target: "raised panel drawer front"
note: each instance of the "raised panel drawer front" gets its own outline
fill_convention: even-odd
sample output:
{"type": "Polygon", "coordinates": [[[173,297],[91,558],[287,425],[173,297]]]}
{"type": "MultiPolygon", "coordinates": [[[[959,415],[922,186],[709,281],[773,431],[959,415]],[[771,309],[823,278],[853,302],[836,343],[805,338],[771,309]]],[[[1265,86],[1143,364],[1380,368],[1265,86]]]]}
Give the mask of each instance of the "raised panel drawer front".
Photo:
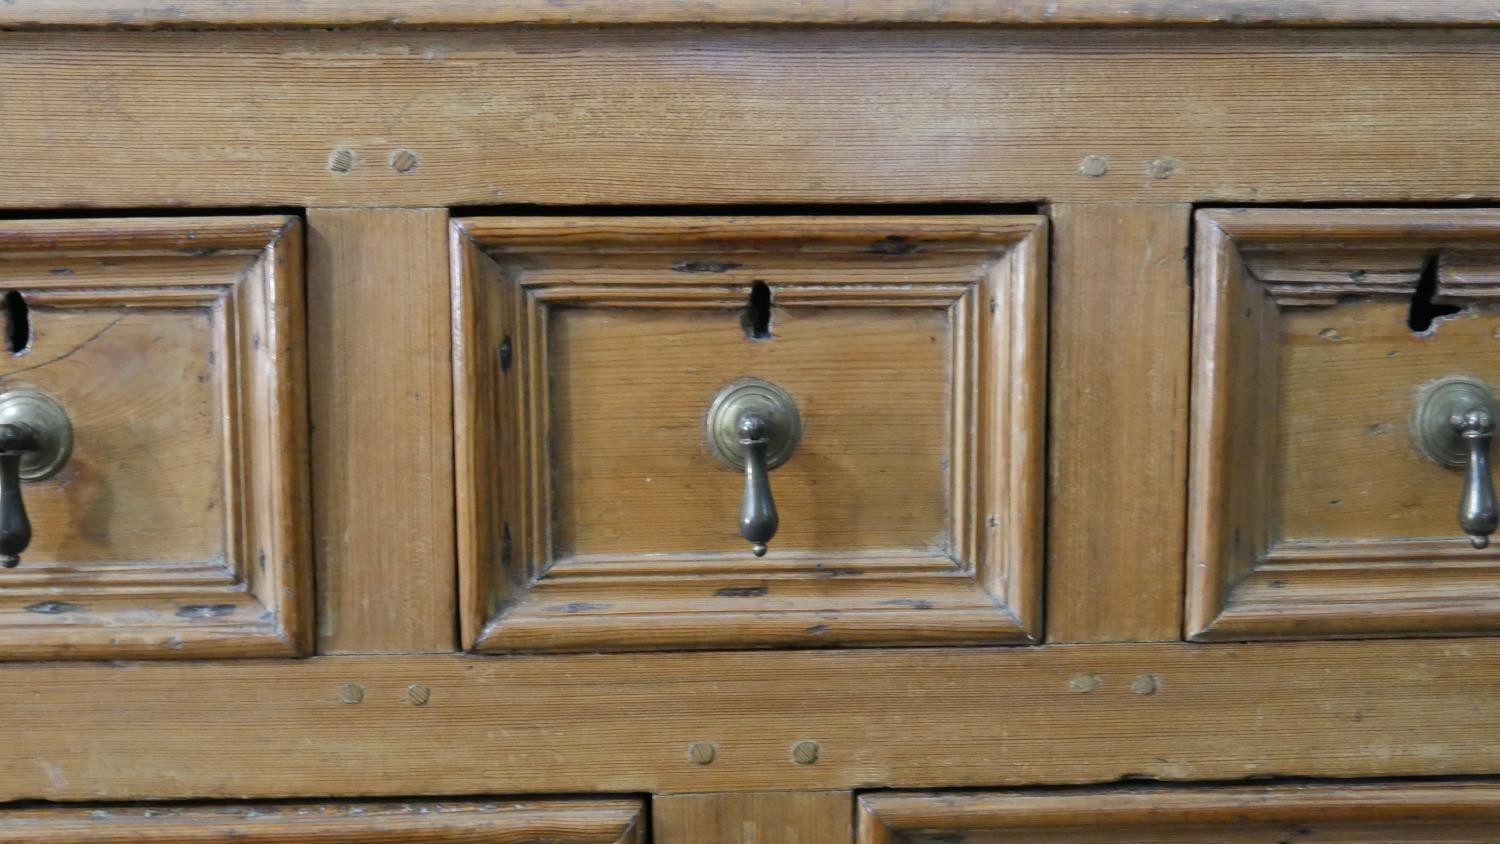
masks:
{"type": "Polygon", "coordinates": [[[5,294],[6,349],[0,350],[0,423],[19,423],[36,442],[19,454],[20,484],[1,493],[6,520],[23,501],[32,536],[13,568],[0,569],[0,658],[110,658],[296,655],[308,640],[310,599],[301,226],[295,218],[277,216],[0,222],[0,288],[5,294]]]}
{"type": "Polygon", "coordinates": [[[1045,221],[1039,217],[498,218],[458,220],[454,223],[455,381],[460,566],[465,643],[482,651],[1028,642],[1039,630],[1041,455],[1045,326],[1045,221]]]}
{"type": "Polygon", "coordinates": [[[227,841],[272,844],[299,842],[338,842],[342,844],[438,844],[442,842],[465,842],[471,844],[645,844],[641,803],[633,800],[469,801],[263,805],[265,804],[41,809],[0,810],[0,844],[74,844],[86,841],[95,844],[148,841],[164,844],[207,844],[227,841]]]}
{"type": "Polygon", "coordinates": [[[1500,788],[1493,784],[1430,784],[1088,789],[1035,792],[1018,791],[872,794],[861,797],[858,804],[858,844],[1139,844],[1285,844],[1292,841],[1313,844],[1489,844],[1500,838],[1500,788]]]}
{"type": "Polygon", "coordinates": [[[1361,210],[1201,211],[1198,218],[1187,613],[1189,635],[1205,639],[1484,633],[1500,629],[1500,551],[1487,537],[1494,530],[1493,471],[1487,460],[1500,386],[1500,213],[1481,211],[1361,210]]]}

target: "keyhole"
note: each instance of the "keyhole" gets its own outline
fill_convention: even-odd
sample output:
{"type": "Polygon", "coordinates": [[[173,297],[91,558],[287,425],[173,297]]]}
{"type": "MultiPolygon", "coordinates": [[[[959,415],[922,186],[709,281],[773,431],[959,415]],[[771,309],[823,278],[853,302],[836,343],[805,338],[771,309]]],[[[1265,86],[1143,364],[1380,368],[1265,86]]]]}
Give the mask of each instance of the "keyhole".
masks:
{"type": "Polygon", "coordinates": [[[742,327],[747,337],[753,340],[773,339],[770,330],[772,303],[772,295],[770,287],[763,281],[757,280],[752,283],[747,304],[741,318],[742,327]]]}
{"type": "Polygon", "coordinates": [[[1429,332],[1435,319],[1451,316],[1464,310],[1461,306],[1448,304],[1434,303],[1432,299],[1436,292],[1438,283],[1438,257],[1430,254],[1424,262],[1416,290],[1411,301],[1408,317],[1408,326],[1415,334],[1429,332]]]}
{"type": "Polygon", "coordinates": [[[31,329],[29,321],[29,307],[20,291],[11,290],[4,295],[5,328],[6,346],[11,355],[20,355],[27,351],[31,341],[31,329]]]}

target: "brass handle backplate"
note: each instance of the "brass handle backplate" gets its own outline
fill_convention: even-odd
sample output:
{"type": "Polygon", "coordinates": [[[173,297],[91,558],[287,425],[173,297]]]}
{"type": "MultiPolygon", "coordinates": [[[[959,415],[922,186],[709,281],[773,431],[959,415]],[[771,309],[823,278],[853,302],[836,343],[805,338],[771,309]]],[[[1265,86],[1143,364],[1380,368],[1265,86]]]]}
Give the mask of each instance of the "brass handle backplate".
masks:
{"type": "Polygon", "coordinates": [[[43,480],[52,476],[64,466],[71,455],[73,438],[70,420],[60,405],[48,395],[34,390],[14,390],[0,395],[0,566],[12,568],[19,564],[21,554],[29,545],[33,533],[22,495],[22,482],[43,480]]]}
{"type": "Polygon", "coordinates": [[[1465,477],[1458,512],[1459,525],[1475,548],[1486,548],[1498,523],[1496,497],[1490,461],[1490,450],[1500,412],[1494,393],[1484,382],[1465,376],[1450,376],[1436,382],[1423,390],[1419,397],[1413,427],[1418,446],[1429,459],[1441,465],[1463,469],[1465,477]]]}
{"type": "Polygon", "coordinates": [[[739,534],[751,543],[755,556],[764,556],[779,526],[779,517],[771,490],[769,472],[785,463],[797,449],[802,433],[800,415],[790,395],[775,385],[759,379],[743,379],[723,388],[712,401],[705,419],[705,431],[710,447],[725,465],[745,473],[739,520],[739,534]]]}

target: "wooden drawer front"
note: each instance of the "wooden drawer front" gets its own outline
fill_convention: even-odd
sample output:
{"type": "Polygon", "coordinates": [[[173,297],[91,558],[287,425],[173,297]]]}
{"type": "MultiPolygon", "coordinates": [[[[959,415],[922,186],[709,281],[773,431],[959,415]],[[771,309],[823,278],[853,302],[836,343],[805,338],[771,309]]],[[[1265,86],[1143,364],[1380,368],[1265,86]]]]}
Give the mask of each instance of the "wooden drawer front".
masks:
{"type": "Polygon", "coordinates": [[[1071,790],[1044,793],[1019,791],[883,794],[862,796],[858,802],[858,844],[1086,844],[1277,844],[1291,841],[1324,844],[1486,844],[1500,838],[1500,788],[1492,784],[1436,784],[1107,789],[1071,790]]]}
{"type": "Polygon", "coordinates": [[[272,844],[284,842],[339,842],[347,844],[468,842],[486,844],[645,844],[641,806],[636,800],[555,800],[547,801],[245,805],[133,808],[0,810],[0,841],[30,844],[71,844],[82,841],[102,843],[149,841],[164,844],[206,844],[225,841],[272,844]]]}
{"type": "Polygon", "coordinates": [[[1414,418],[1421,399],[1450,375],[1474,378],[1500,391],[1500,213],[1485,211],[1255,211],[1201,211],[1198,220],[1187,621],[1190,637],[1231,639],[1495,632],[1500,626],[1500,551],[1472,547],[1457,520],[1464,472],[1429,460],[1418,447],[1414,418]]]}
{"type": "Polygon", "coordinates": [[[33,221],[0,223],[0,290],[6,291],[8,348],[0,351],[0,393],[32,389],[52,397],[68,415],[74,436],[71,457],[53,477],[21,484],[34,535],[17,568],[0,570],[0,658],[238,656],[294,655],[307,640],[309,588],[300,222],[283,216],[238,218],[33,221]]]}
{"type": "Polygon", "coordinates": [[[455,222],[455,382],[463,620],[466,645],[484,650],[687,647],[1029,641],[1038,629],[1044,221],[1033,217],[913,218],[800,218],[472,219],[455,222]],[[796,402],[805,434],[788,463],[769,474],[782,527],[761,559],[737,533],[742,477],[714,457],[705,434],[705,415],[720,389],[749,376],[777,384],[796,402]]]}

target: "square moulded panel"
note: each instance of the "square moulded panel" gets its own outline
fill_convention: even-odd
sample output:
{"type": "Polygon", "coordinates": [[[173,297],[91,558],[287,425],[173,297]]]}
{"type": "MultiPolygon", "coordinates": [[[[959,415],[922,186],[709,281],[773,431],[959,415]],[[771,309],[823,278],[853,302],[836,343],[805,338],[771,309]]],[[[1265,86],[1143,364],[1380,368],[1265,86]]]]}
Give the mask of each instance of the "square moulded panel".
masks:
{"type": "Polygon", "coordinates": [[[468,646],[488,650],[1025,642],[1037,635],[1044,322],[1044,221],[1034,217],[806,218],[468,219],[454,223],[455,381],[464,633],[468,646]],[[802,437],[790,459],[768,474],[781,525],[763,558],[738,533],[743,479],[711,446],[705,421],[719,391],[748,379],[772,383],[795,403],[802,437]]]}
{"type": "Polygon", "coordinates": [[[5,291],[6,348],[0,351],[0,408],[13,396],[42,393],[68,416],[72,451],[56,474],[20,484],[33,535],[16,568],[0,570],[0,658],[93,658],[292,655],[307,641],[309,595],[300,222],[284,217],[0,222],[0,288],[5,291]]]}
{"type": "Polygon", "coordinates": [[[1468,470],[1429,460],[1418,439],[1418,408],[1430,394],[1458,378],[1500,389],[1500,214],[1487,211],[1351,210],[1201,211],[1198,218],[1187,613],[1188,635],[1202,639],[1491,633],[1500,628],[1500,555],[1494,546],[1477,549],[1460,526],[1459,511],[1468,470]]]}

